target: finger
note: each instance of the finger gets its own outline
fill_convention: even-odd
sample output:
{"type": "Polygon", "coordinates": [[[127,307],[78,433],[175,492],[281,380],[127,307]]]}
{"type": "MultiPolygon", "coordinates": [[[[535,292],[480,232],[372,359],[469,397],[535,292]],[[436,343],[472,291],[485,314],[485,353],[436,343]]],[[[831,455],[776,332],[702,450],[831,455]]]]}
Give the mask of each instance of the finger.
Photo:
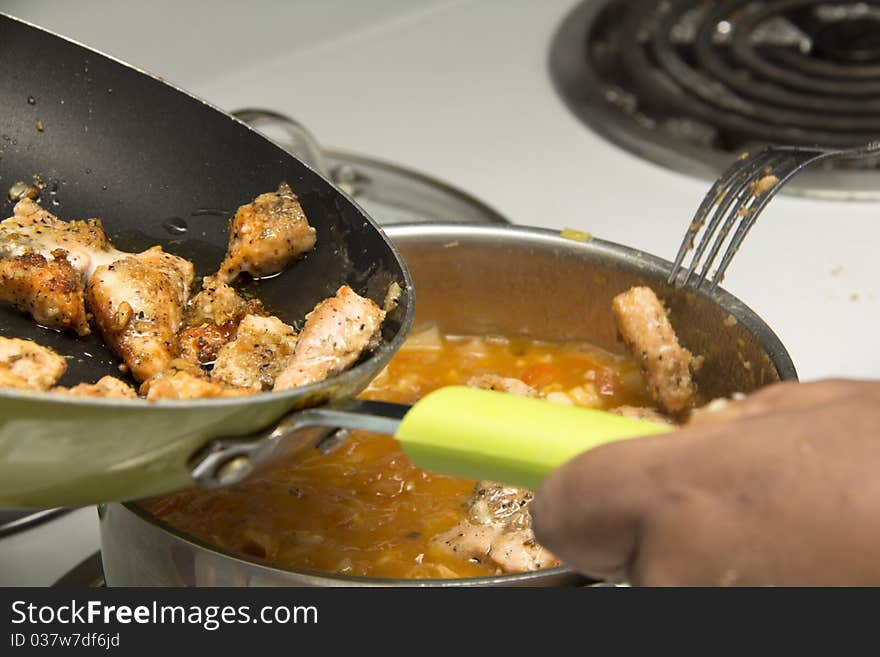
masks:
{"type": "Polygon", "coordinates": [[[774,412],[780,412],[801,409],[812,408],[820,404],[851,396],[854,388],[871,385],[866,383],[843,380],[825,380],[811,383],[781,382],[767,386],[742,399],[729,401],[715,407],[711,404],[694,412],[687,424],[688,427],[700,426],[711,423],[728,422],[774,412]]]}
{"type": "Polygon", "coordinates": [[[620,580],[624,579],[637,546],[639,529],[650,491],[645,481],[658,466],[657,455],[674,447],[674,433],[661,436],[633,439],[596,448],[584,453],[554,471],[538,490],[530,506],[537,540],[575,570],[601,579],[620,580]]]}

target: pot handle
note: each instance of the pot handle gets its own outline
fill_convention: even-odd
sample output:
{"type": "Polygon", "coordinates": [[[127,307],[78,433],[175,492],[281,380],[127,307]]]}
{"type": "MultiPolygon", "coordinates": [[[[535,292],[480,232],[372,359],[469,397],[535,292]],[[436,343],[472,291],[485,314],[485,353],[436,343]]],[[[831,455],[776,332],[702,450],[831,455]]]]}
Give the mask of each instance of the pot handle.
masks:
{"type": "Polygon", "coordinates": [[[291,441],[300,448],[314,446],[326,454],[343,442],[349,428],[393,435],[400,441],[407,456],[421,468],[439,473],[475,479],[486,479],[535,490],[549,472],[580,453],[609,442],[673,431],[672,426],[630,418],[598,410],[566,406],[481,389],[453,386],[434,391],[411,407],[405,405],[354,400],[342,405],[305,410],[292,414],[259,441],[216,441],[204,451],[193,468],[193,477],[204,486],[220,486],[241,481],[275,452],[282,441],[291,441]]]}

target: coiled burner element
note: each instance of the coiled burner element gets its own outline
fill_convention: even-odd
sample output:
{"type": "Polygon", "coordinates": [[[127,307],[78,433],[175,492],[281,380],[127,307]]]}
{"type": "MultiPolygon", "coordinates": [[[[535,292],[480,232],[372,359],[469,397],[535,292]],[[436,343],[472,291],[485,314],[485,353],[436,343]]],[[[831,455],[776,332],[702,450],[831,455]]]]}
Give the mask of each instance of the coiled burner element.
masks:
{"type": "MultiPolygon", "coordinates": [[[[880,0],[857,2],[830,2],[826,0],[614,0],[582,3],[562,22],[552,45],[550,67],[557,89],[575,113],[605,137],[651,160],[688,173],[714,179],[738,154],[760,144],[777,143],[834,147],[851,146],[880,138],[880,0]]],[[[880,170],[876,161],[838,164],[803,174],[785,190],[817,196],[852,199],[880,199],[880,170]]]]}

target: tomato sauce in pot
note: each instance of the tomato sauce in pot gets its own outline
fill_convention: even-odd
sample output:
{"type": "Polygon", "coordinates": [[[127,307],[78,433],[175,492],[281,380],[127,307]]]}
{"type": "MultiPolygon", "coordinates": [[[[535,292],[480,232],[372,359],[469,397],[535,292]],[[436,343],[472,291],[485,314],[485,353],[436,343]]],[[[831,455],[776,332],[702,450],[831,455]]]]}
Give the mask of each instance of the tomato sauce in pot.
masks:
{"type": "MultiPolygon", "coordinates": [[[[262,558],[283,566],[362,576],[393,578],[455,578],[499,575],[504,571],[490,560],[468,559],[441,549],[430,539],[454,527],[466,517],[465,504],[473,491],[476,482],[423,471],[409,462],[397,440],[387,436],[354,432],[347,442],[327,456],[315,452],[275,466],[239,485],[217,490],[192,489],[141,502],[149,511],[184,532],[231,551],[262,558]]],[[[554,343],[500,336],[445,336],[432,327],[414,333],[362,396],[370,399],[411,403],[441,386],[466,384],[471,377],[486,374],[517,378],[535,388],[551,401],[602,409],[623,405],[651,406],[635,363],[628,358],[611,354],[585,343],[554,343]]]]}

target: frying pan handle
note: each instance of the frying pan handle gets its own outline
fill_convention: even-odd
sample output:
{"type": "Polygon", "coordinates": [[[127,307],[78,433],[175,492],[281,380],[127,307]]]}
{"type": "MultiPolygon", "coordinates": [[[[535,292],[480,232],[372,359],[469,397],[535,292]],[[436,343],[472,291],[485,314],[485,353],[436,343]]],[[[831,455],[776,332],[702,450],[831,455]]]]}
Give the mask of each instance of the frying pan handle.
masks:
{"type": "Polygon", "coordinates": [[[345,440],[351,429],[394,435],[402,419],[411,407],[407,405],[361,400],[349,400],[333,405],[292,412],[271,429],[248,436],[216,439],[201,448],[189,461],[190,472],[195,482],[204,487],[221,487],[241,482],[267,462],[281,454],[301,453],[314,447],[323,453],[331,451],[345,440]]]}
{"type": "Polygon", "coordinates": [[[338,405],[293,412],[271,430],[248,438],[216,440],[199,452],[191,463],[192,477],[203,486],[214,487],[236,483],[248,477],[258,466],[275,457],[283,444],[286,452],[316,448],[326,454],[343,442],[351,429],[393,435],[400,441],[407,456],[417,465],[427,470],[471,479],[488,479],[535,490],[549,472],[580,453],[610,442],[672,431],[672,426],[627,417],[598,410],[557,405],[544,400],[523,398],[497,392],[451,385],[434,391],[412,406],[382,402],[351,400],[338,405]]]}

